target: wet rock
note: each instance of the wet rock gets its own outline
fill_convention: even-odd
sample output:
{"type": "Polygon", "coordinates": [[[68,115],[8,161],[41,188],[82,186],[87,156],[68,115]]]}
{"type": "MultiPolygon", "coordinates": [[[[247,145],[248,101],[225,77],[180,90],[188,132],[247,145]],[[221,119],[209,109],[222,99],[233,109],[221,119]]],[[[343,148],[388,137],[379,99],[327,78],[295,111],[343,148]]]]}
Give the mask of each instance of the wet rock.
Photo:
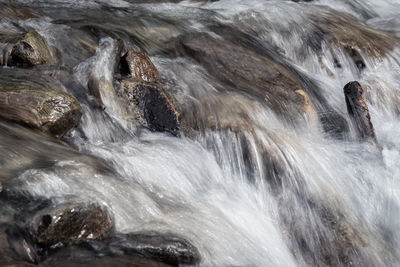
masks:
{"type": "Polygon", "coordinates": [[[98,79],[92,74],[89,77],[88,82],[88,86],[89,92],[94,98],[94,103],[96,107],[101,109],[104,110],[105,108],[105,106],[102,100],[100,89],[100,83],[98,79]]]}
{"type": "MultiPolygon", "coordinates": [[[[193,246],[190,242],[183,238],[172,234],[165,234],[153,232],[143,232],[141,233],[132,233],[124,235],[120,234],[107,241],[107,250],[112,254],[118,254],[116,255],[124,254],[142,257],[162,262],[176,266],[183,264],[191,265],[199,263],[201,259],[200,255],[196,247],[193,246]]],[[[99,244],[87,244],[95,248],[97,245],[97,249],[104,250],[99,244]]]]}
{"type": "Polygon", "coordinates": [[[39,15],[23,7],[8,3],[0,3],[0,16],[3,18],[7,18],[15,20],[24,20],[32,18],[37,18],[40,16],[39,15]]]}
{"type": "Polygon", "coordinates": [[[7,237],[9,244],[12,249],[16,254],[16,259],[31,263],[37,263],[38,261],[38,256],[34,248],[34,245],[26,238],[21,230],[14,226],[12,226],[7,229],[7,237]]]}
{"type": "Polygon", "coordinates": [[[38,65],[47,64],[52,62],[52,53],[45,40],[37,31],[31,30],[25,35],[23,39],[16,44],[14,46],[11,53],[12,61],[12,65],[26,65],[31,66],[38,65]]]}
{"type": "Polygon", "coordinates": [[[22,261],[6,260],[0,260],[0,266],[5,267],[31,267],[38,266],[34,264],[30,264],[22,261]]]}
{"type": "Polygon", "coordinates": [[[182,109],[182,115],[180,119],[183,127],[189,132],[185,133],[191,135],[190,130],[194,130],[203,132],[208,129],[219,131],[229,130],[235,133],[250,131],[254,131],[255,123],[251,118],[251,113],[256,112],[255,110],[260,110],[264,107],[260,102],[244,95],[232,93],[219,93],[217,94],[210,94],[193,103],[185,103],[185,105],[182,109]]]}
{"type": "Polygon", "coordinates": [[[56,88],[47,88],[33,83],[23,82],[5,82],[0,85],[0,116],[5,119],[21,123],[28,126],[40,129],[45,132],[58,136],[63,135],[78,124],[82,115],[82,111],[79,103],[76,98],[56,88]]]}
{"type": "Polygon", "coordinates": [[[121,58],[120,64],[120,68],[121,74],[130,75],[132,79],[139,81],[150,82],[157,82],[160,78],[158,71],[151,61],[147,55],[141,52],[137,52],[130,50],[121,58]]]}
{"type": "MultiPolygon", "coordinates": [[[[0,230],[0,259],[6,261],[11,261],[16,259],[17,257],[16,253],[13,251],[9,244],[7,236],[5,229],[8,226],[2,225],[0,225],[1,229],[0,230]]],[[[4,266],[2,265],[0,265],[0,266],[4,266]]]]}
{"type": "Polygon", "coordinates": [[[68,246],[70,247],[65,247],[58,250],[54,253],[51,253],[48,258],[44,261],[40,263],[40,266],[47,267],[51,267],[56,266],[60,267],[64,266],[67,267],[71,266],[90,267],[116,266],[121,267],[166,267],[171,266],[160,262],[159,262],[134,256],[124,255],[116,255],[112,256],[108,255],[96,254],[88,250],[84,247],[80,246],[68,246]]]}
{"type": "Polygon", "coordinates": [[[61,207],[54,209],[49,209],[41,212],[34,217],[31,223],[28,227],[33,238],[39,245],[47,247],[59,244],[71,244],[90,239],[98,239],[103,237],[113,228],[113,221],[106,209],[96,204],[76,204],[69,207],[61,207]]]}
{"type": "Polygon", "coordinates": [[[349,132],[349,127],[345,118],[336,112],[334,111],[329,110],[319,113],[319,116],[323,130],[327,134],[331,137],[342,140],[346,138],[349,132]]]}
{"type": "Polygon", "coordinates": [[[367,105],[364,92],[362,87],[357,81],[347,83],[344,88],[344,93],[348,112],[356,128],[358,136],[362,140],[371,139],[376,142],[376,138],[374,128],[372,124],[367,105]]]}
{"type": "Polygon", "coordinates": [[[165,91],[157,85],[155,84],[146,83],[131,79],[123,79],[120,84],[120,88],[118,91],[118,96],[127,103],[124,105],[128,108],[128,112],[138,124],[147,127],[153,131],[168,132],[174,135],[179,135],[179,129],[180,125],[178,116],[179,115],[172,101],[165,91]]]}
{"type": "MultiPolygon", "coordinates": [[[[94,173],[107,173],[111,171],[105,162],[100,159],[83,154],[73,149],[58,139],[54,137],[35,129],[29,129],[14,123],[2,121],[0,118],[0,155],[4,155],[0,159],[0,185],[1,193],[5,193],[8,189],[14,191],[9,184],[16,177],[25,170],[35,168],[47,168],[53,166],[55,162],[71,160],[71,158],[84,164],[85,168],[93,170],[94,173]]],[[[15,189],[18,195],[21,195],[20,188],[15,189]]],[[[17,207],[19,208],[25,205],[18,204],[17,207]]]]}
{"type": "Polygon", "coordinates": [[[358,50],[353,47],[346,45],[345,44],[344,48],[347,52],[348,54],[352,59],[354,63],[360,71],[364,69],[366,66],[362,57],[358,50]]]}
{"type": "Polygon", "coordinates": [[[355,55],[359,51],[371,57],[380,57],[385,55],[394,49],[395,44],[400,42],[400,39],[394,35],[378,30],[370,28],[358,22],[355,18],[337,11],[329,10],[330,11],[324,10],[323,14],[316,16],[312,16],[311,19],[314,23],[315,27],[326,37],[324,39],[330,40],[331,43],[334,43],[343,47],[355,61],[355,65],[359,65],[362,61],[359,61],[360,57],[355,55]]]}
{"type": "Polygon", "coordinates": [[[307,102],[308,97],[304,97],[307,93],[298,76],[286,67],[270,58],[259,54],[251,50],[227,41],[217,40],[207,37],[200,37],[200,38],[183,42],[182,46],[184,54],[188,54],[194,58],[207,69],[209,73],[227,85],[226,88],[237,89],[267,102],[268,106],[277,113],[292,119],[298,119],[301,114],[310,111],[310,106],[307,102]],[[304,94],[298,94],[300,89],[304,94]]]}

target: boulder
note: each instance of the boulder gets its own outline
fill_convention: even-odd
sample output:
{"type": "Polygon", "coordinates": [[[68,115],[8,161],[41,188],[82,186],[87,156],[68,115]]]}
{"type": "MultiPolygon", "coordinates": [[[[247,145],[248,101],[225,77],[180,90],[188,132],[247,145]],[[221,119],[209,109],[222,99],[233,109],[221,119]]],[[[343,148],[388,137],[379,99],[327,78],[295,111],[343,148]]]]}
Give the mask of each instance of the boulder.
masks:
{"type": "Polygon", "coordinates": [[[98,239],[103,237],[113,228],[113,221],[105,208],[95,204],[75,204],[71,206],[63,206],[53,209],[49,209],[42,211],[33,218],[28,226],[29,231],[36,243],[45,247],[49,247],[58,244],[71,244],[78,243],[84,240],[93,239],[98,239]]]}
{"type": "Polygon", "coordinates": [[[171,99],[161,87],[154,83],[138,82],[137,80],[130,78],[132,79],[125,79],[121,80],[118,95],[125,104],[124,105],[128,109],[127,113],[138,124],[148,128],[152,131],[168,132],[176,136],[179,135],[179,129],[180,125],[179,120],[179,115],[171,99]]]}
{"type": "Polygon", "coordinates": [[[11,52],[12,61],[11,62],[13,65],[22,66],[26,65],[29,66],[39,65],[51,63],[53,59],[52,57],[52,53],[45,40],[37,31],[31,30],[17,43],[14,46],[11,52]]]}
{"type": "Polygon", "coordinates": [[[344,89],[344,93],[348,112],[350,116],[357,131],[358,136],[361,140],[365,140],[370,139],[376,142],[376,138],[374,128],[372,124],[367,105],[364,92],[362,87],[356,80],[345,85],[344,89]]]}
{"type": "Polygon", "coordinates": [[[82,111],[79,103],[76,98],[57,88],[46,87],[34,83],[22,82],[6,81],[0,85],[0,116],[5,119],[13,121],[36,128],[40,129],[45,132],[58,136],[63,135],[78,124],[82,115],[82,111]]]}
{"type": "Polygon", "coordinates": [[[158,71],[147,55],[142,52],[138,52],[130,50],[124,55],[123,55],[120,61],[120,70],[121,74],[130,75],[131,78],[138,81],[151,82],[155,82],[159,81],[160,77],[158,71]]]}

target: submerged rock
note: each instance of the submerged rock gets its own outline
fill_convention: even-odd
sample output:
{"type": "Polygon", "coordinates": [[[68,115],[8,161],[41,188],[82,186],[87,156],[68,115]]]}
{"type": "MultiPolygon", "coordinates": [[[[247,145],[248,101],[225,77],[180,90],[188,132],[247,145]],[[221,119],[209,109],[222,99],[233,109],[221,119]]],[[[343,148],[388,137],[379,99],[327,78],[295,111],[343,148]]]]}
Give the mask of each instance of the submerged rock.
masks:
{"type": "Polygon", "coordinates": [[[118,91],[118,96],[126,102],[125,106],[127,107],[129,115],[133,116],[133,119],[141,125],[147,127],[153,131],[168,132],[174,135],[179,135],[179,129],[180,125],[178,116],[179,115],[172,101],[165,91],[162,88],[155,84],[141,82],[137,82],[137,80],[129,79],[123,79],[120,84],[120,88],[118,91]]]}
{"type": "Polygon", "coordinates": [[[268,106],[277,113],[292,119],[298,119],[299,115],[310,112],[314,113],[309,102],[309,97],[298,76],[286,67],[270,58],[259,54],[251,50],[227,41],[217,40],[207,37],[201,37],[196,39],[183,42],[183,52],[190,55],[206,68],[210,74],[214,76],[229,87],[237,89],[267,102],[268,106]]]}
{"type": "Polygon", "coordinates": [[[36,215],[28,227],[33,238],[39,245],[47,247],[59,244],[71,244],[90,239],[98,239],[106,235],[113,228],[113,221],[105,208],[95,204],[79,204],[68,207],[60,207],[55,209],[43,211],[36,215]]]}
{"type": "Polygon", "coordinates": [[[344,88],[344,93],[348,112],[356,128],[358,136],[362,140],[371,139],[376,142],[376,138],[374,128],[372,124],[368,109],[364,92],[361,86],[357,81],[347,83],[344,88]]]}
{"type": "MultiPolygon", "coordinates": [[[[94,98],[94,103],[96,107],[101,109],[104,110],[105,108],[101,95],[101,88],[99,79],[92,74],[91,74],[88,79],[88,85],[89,92],[94,98]]],[[[114,90],[114,88],[110,88],[113,90],[114,90]]]]}
{"type": "Polygon", "coordinates": [[[15,44],[11,52],[12,61],[10,62],[14,65],[26,65],[30,66],[46,64],[51,63],[52,59],[52,55],[51,51],[43,37],[37,32],[31,29],[17,44],[15,44]]]}
{"type": "Polygon", "coordinates": [[[359,51],[353,47],[349,46],[350,45],[345,45],[344,48],[348,54],[352,59],[354,63],[360,71],[364,69],[366,66],[362,57],[359,51]]]}
{"type": "Polygon", "coordinates": [[[32,18],[36,18],[40,17],[39,15],[33,12],[32,11],[21,6],[14,5],[9,3],[0,3],[0,16],[3,18],[8,18],[14,20],[24,20],[32,18]]]}
{"type": "Polygon", "coordinates": [[[5,119],[13,121],[36,128],[40,129],[45,132],[58,136],[63,135],[78,124],[82,115],[82,111],[79,103],[76,98],[57,88],[44,87],[33,83],[23,82],[5,82],[0,85],[0,116],[5,119]]]}
{"type": "Polygon", "coordinates": [[[311,19],[318,31],[328,40],[343,47],[355,61],[356,66],[359,57],[354,57],[354,53],[360,51],[370,57],[380,57],[385,55],[394,49],[395,44],[400,42],[400,38],[399,38],[392,34],[382,31],[370,28],[358,22],[355,18],[337,11],[329,10],[325,10],[320,16],[312,16],[311,19]]]}
{"type": "Polygon", "coordinates": [[[331,137],[342,140],[346,138],[348,136],[349,132],[349,126],[346,120],[343,116],[332,110],[326,110],[328,111],[321,112],[319,115],[322,127],[325,133],[329,135],[331,137]]]}

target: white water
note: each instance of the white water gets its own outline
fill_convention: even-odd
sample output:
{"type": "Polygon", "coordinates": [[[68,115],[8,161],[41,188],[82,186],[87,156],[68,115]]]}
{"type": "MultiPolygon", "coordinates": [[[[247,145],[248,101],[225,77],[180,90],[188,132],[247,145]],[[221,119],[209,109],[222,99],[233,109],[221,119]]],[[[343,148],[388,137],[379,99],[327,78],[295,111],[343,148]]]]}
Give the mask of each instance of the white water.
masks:
{"type": "MultiPolygon", "coordinates": [[[[313,251],[317,251],[320,245],[314,237],[330,233],[308,201],[319,203],[343,214],[347,221],[366,236],[366,244],[361,250],[360,257],[366,257],[371,266],[400,265],[393,259],[400,256],[400,121],[398,113],[400,102],[400,45],[384,58],[376,60],[365,55],[366,69],[360,73],[345,52],[339,47],[323,47],[320,54],[316,55],[301,38],[307,33],[307,23],[309,16],[326,9],[325,5],[357,16],[360,21],[383,28],[379,23],[393,19],[400,14],[400,6],[396,0],[358,1],[351,5],[344,1],[320,0],[315,3],[299,4],[286,1],[263,1],[257,0],[235,1],[222,0],[214,3],[196,4],[185,2],[181,4],[143,5],[144,9],[166,16],[188,17],[183,11],[204,14],[198,7],[215,12],[221,22],[254,31],[261,42],[271,42],[279,47],[282,58],[318,84],[328,102],[342,115],[347,116],[342,87],[349,81],[358,80],[367,92],[369,109],[382,152],[369,144],[332,139],[322,132],[318,121],[308,119],[295,127],[279,118],[265,106],[252,104],[249,99],[233,93],[224,100],[218,100],[218,83],[210,77],[204,69],[192,60],[181,58],[152,57],[162,76],[171,83],[179,103],[196,106],[205,97],[209,97],[212,109],[226,117],[230,109],[239,109],[247,115],[246,121],[255,128],[254,134],[246,130],[241,137],[247,140],[252,157],[250,174],[242,155],[244,148],[239,137],[230,131],[207,131],[199,136],[175,138],[159,133],[139,132],[124,123],[112,103],[106,103],[110,117],[106,119],[85,107],[83,130],[88,140],[72,139],[80,150],[103,158],[117,171],[116,175],[99,174],[86,165],[73,160],[63,161],[46,170],[27,170],[14,182],[36,196],[56,197],[59,201],[71,197],[91,201],[98,201],[109,207],[115,217],[116,229],[125,233],[145,229],[175,232],[185,236],[200,250],[203,266],[306,266],[310,264],[295,245],[291,230],[282,218],[286,218],[308,237],[313,251]],[[276,193],[265,177],[269,171],[262,156],[263,151],[268,151],[281,166],[282,190],[276,193]],[[119,140],[120,129],[112,126],[117,124],[128,132],[130,137],[119,140]],[[333,55],[342,60],[342,69],[334,68],[333,55]],[[318,57],[333,71],[333,77],[320,65],[318,57]],[[294,24],[298,25],[288,34],[283,31],[294,24]],[[372,18],[364,18],[361,11],[371,14],[372,18]],[[387,261],[385,250],[393,256],[387,261]],[[170,15],[171,8],[177,13],[170,15]]],[[[104,39],[94,56],[74,68],[75,75],[84,86],[87,82],[88,70],[93,68],[97,75],[111,81],[113,43],[108,39],[104,39]]],[[[203,31],[203,21],[194,16],[186,26],[195,31],[203,31]]],[[[126,1],[113,1],[112,5],[130,6],[126,1]]],[[[88,6],[84,0],[76,3],[81,8],[88,6]]]]}

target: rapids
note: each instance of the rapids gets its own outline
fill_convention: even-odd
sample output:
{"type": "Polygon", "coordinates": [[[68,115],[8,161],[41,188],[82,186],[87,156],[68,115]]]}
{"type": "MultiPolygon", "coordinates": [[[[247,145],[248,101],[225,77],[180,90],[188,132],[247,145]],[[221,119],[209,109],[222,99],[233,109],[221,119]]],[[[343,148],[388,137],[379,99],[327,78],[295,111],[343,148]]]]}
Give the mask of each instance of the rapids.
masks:
{"type": "MultiPolygon", "coordinates": [[[[29,29],[35,29],[52,45],[60,51],[61,62],[52,79],[79,100],[84,111],[80,126],[61,139],[80,152],[49,142],[42,136],[27,136],[19,126],[5,122],[0,123],[0,163],[9,162],[1,169],[2,187],[12,192],[18,191],[35,199],[48,198],[57,203],[69,201],[94,201],[105,205],[114,217],[116,231],[124,233],[145,230],[176,233],[188,239],[200,252],[202,266],[400,266],[400,43],[391,40],[400,36],[400,2],[396,0],[319,0],[298,3],[280,0],[256,0],[184,1],[177,3],[160,3],[149,1],[18,0],[12,2],[42,16],[15,21],[0,17],[0,33],[21,34],[29,29]],[[288,117],[275,111],[268,99],[253,96],[217,78],[212,70],[189,55],[177,52],[169,45],[181,36],[210,36],[218,40],[235,40],[247,49],[264,53],[300,75],[318,114],[314,116],[299,114],[299,118],[288,117]],[[117,38],[121,38],[146,51],[160,73],[166,90],[176,99],[186,120],[195,124],[194,132],[183,132],[178,138],[166,133],[156,133],[130,125],[112,96],[106,97],[104,113],[92,107],[86,88],[90,74],[112,85],[117,38]],[[343,85],[352,80],[360,81],[367,93],[367,102],[380,147],[357,141],[352,127],[339,138],[326,132],[317,115],[333,110],[350,124],[343,93],[343,85]],[[360,52],[365,66],[361,70],[339,43],[331,43],[327,36],[316,34],[320,21],[333,16],[350,18],[357,26],[347,21],[340,25],[340,31],[346,32],[347,27],[361,27],[382,34],[379,39],[361,40],[364,44],[369,41],[380,47],[390,44],[388,51],[374,53],[360,52]],[[340,248],[355,243],[356,250],[340,248]],[[104,166],[92,164],[92,158],[98,159],[104,166]],[[225,123],[236,125],[230,128],[222,127],[225,123]]],[[[10,72],[15,67],[1,66],[0,73],[13,79],[25,76],[23,68],[10,72]]]]}

